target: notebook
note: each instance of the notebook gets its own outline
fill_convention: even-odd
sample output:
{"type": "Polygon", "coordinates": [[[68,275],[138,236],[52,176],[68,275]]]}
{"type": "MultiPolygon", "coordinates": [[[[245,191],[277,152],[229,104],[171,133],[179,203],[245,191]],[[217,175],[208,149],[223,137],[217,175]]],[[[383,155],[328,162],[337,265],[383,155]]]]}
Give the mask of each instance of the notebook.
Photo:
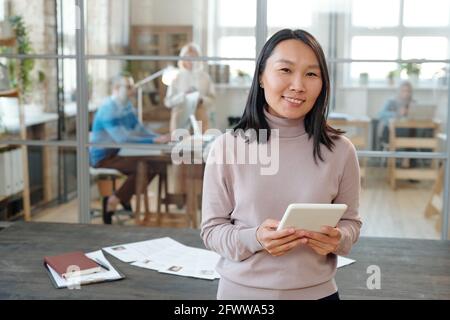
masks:
{"type": "Polygon", "coordinates": [[[79,286],[90,284],[113,281],[120,280],[126,277],[112,265],[106,258],[103,254],[101,250],[90,252],[91,253],[86,253],[87,258],[97,261],[103,266],[102,271],[90,274],[88,274],[66,278],[64,278],[57,273],[52,267],[45,263],[44,265],[49,275],[51,281],[55,288],[59,289],[62,288],[77,289],[82,288],[79,286]]]}
{"type": "Polygon", "coordinates": [[[44,262],[54,270],[62,277],[66,279],[75,276],[79,276],[91,274],[103,271],[102,270],[101,266],[97,263],[86,256],[82,251],[76,251],[54,256],[48,256],[44,257],[44,262]]]}

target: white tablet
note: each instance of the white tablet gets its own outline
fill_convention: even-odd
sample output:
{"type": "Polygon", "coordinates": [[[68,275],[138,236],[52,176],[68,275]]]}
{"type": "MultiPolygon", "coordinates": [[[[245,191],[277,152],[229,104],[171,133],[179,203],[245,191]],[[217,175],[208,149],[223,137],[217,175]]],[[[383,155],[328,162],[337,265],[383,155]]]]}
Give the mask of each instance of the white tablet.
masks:
{"type": "Polygon", "coordinates": [[[322,226],[328,226],[335,227],[342,216],[347,209],[347,204],[321,204],[299,203],[297,204],[290,204],[287,209],[277,229],[278,230],[284,229],[290,227],[312,231],[319,232],[322,226]]]}

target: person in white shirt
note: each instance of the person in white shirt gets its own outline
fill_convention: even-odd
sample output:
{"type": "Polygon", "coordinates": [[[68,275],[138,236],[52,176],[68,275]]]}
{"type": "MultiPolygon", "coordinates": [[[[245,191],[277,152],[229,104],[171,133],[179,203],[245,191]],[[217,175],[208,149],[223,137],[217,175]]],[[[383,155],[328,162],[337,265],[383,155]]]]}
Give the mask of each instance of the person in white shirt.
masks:
{"type": "MultiPolygon", "coordinates": [[[[169,87],[164,101],[166,106],[171,109],[170,131],[181,128],[189,129],[190,124],[188,120],[190,115],[186,116],[186,112],[191,112],[186,108],[189,108],[188,103],[189,96],[198,91],[198,101],[195,112],[195,115],[198,121],[201,121],[202,128],[202,132],[205,132],[211,124],[214,117],[213,103],[215,98],[215,92],[214,85],[209,75],[201,67],[201,62],[189,60],[180,60],[178,64],[180,71],[169,87]]],[[[180,57],[196,57],[200,56],[200,49],[195,43],[187,43],[180,51],[180,57]]]]}
{"type": "MultiPolygon", "coordinates": [[[[190,129],[191,125],[188,117],[193,113],[200,124],[202,133],[204,133],[210,126],[214,127],[214,122],[215,114],[213,105],[215,97],[215,90],[213,82],[208,73],[201,68],[201,62],[181,59],[178,63],[180,71],[169,87],[164,101],[166,106],[171,109],[170,130],[171,134],[175,129],[190,129]],[[192,104],[196,101],[196,105],[192,109],[192,104]]],[[[173,165],[172,168],[175,181],[174,188],[174,193],[186,195],[185,182],[186,171],[184,165],[173,165]]],[[[200,49],[195,43],[189,43],[182,47],[179,57],[200,57],[200,49]]]]}

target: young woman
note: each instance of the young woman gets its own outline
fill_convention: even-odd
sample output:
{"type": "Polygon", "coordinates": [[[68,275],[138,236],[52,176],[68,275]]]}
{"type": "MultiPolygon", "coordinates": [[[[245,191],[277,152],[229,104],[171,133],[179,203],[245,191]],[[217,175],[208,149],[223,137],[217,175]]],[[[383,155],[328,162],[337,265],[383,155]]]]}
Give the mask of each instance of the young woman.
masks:
{"type": "Polygon", "coordinates": [[[217,295],[218,299],[339,299],[334,276],[336,272],[337,255],[347,255],[359,236],[361,222],[358,212],[360,186],[359,167],[355,149],[351,142],[337,131],[326,124],[330,83],[325,58],[320,45],[313,36],[305,31],[284,29],[273,35],[264,46],[258,58],[252,85],[243,116],[235,129],[247,131],[256,130],[256,139],[248,139],[245,135],[228,132],[217,139],[211,149],[205,170],[202,208],[203,212],[201,235],[207,247],[221,255],[217,268],[221,276],[217,295]],[[279,221],[290,203],[345,203],[349,207],[336,227],[324,226],[321,234],[305,230],[286,229],[276,232],[279,221]],[[244,152],[239,146],[246,145],[246,153],[255,151],[254,145],[260,146],[278,144],[278,151],[271,154],[271,161],[278,161],[277,172],[269,175],[261,173],[264,163],[229,161],[243,158],[236,153],[244,152]],[[265,139],[264,129],[269,130],[265,139]]]}

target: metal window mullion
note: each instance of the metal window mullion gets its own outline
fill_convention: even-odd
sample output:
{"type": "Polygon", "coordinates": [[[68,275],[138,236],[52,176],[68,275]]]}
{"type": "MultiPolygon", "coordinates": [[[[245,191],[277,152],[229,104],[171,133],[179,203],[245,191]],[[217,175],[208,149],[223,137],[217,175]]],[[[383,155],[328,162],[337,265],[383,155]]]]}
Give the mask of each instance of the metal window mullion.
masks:
{"type": "MultiPolygon", "coordinates": [[[[329,22],[328,35],[330,44],[329,45],[329,57],[336,61],[337,57],[337,28],[338,22],[336,13],[330,12],[329,15],[329,22]]],[[[337,67],[337,62],[331,62],[328,59],[328,63],[330,67],[330,79],[331,93],[329,99],[329,110],[336,110],[336,105],[337,84],[338,80],[337,67]]]]}
{"type": "Polygon", "coordinates": [[[450,59],[435,59],[431,60],[423,59],[360,59],[342,58],[339,58],[335,59],[328,59],[328,61],[339,63],[344,63],[365,62],[374,62],[376,63],[381,62],[402,63],[409,63],[407,62],[416,63],[450,63],[450,59]]]}
{"type": "Polygon", "coordinates": [[[403,158],[426,159],[447,159],[447,154],[442,152],[420,152],[398,151],[366,151],[360,150],[356,152],[358,157],[371,158],[403,158]]]}
{"type": "Polygon", "coordinates": [[[267,0],[257,0],[256,3],[256,39],[255,54],[255,58],[257,58],[266,41],[267,35],[267,0]]]}
{"type": "MultiPolygon", "coordinates": [[[[443,201],[442,215],[441,234],[441,240],[447,240],[449,236],[448,232],[449,230],[449,221],[450,199],[449,193],[450,191],[450,96],[447,99],[448,108],[447,109],[447,116],[446,133],[447,137],[446,142],[446,153],[447,157],[445,163],[442,165],[445,165],[445,175],[444,180],[443,201]]],[[[447,92],[450,92],[450,73],[447,73],[447,82],[448,88],[447,92]]]]}
{"type": "Polygon", "coordinates": [[[112,55],[106,54],[104,55],[85,55],[85,60],[119,60],[142,61],[176,61],[180,60],[193,61],[220,61],[225,60],[223,61],[230,60],[255,60],[254,58],[242,57],[229,57],[213,56],[185,57],[181,58],[178,56],[163,56],[141,55],[112,55]]]}
{"type": "Polygon", "coordinates": [[[52,147],[77,147],[77,142],[75,141],[61,140],[54,140],[56,141],[48,140],[49,141],[43,140],[23,140],[19,139],[15,140],[7,139],[9,140],[1,140],[1,144],[10,145],[22,145],[31,146],[52,147]]]}
{"type": "Polygon", "coordinates": [[[402,58],[403,46],[402,48],[403,39],[404,35],[405,37],[405,32],[403,20],[404,14],[404,0],[400,0],[400,8],[399,13],[400,17],[399,18],[399,25],[398,42],[398,58],[400,59],[402,58]]]}
{"type": "Polygon", "coordinates": [[[0,56],[1,58],[14,59],[22,60],[25,59],[43,59],[41,60],[48,59],[76,59],[76,55],[53,54],[14,54],[2,53],[0,56]]]}
{"type": "Polygon", "coordinates": [[[89,173],[88,150],[87,145],[89,141],[88,136],[88,114],[87,107],[88,103],[87,92],[87,87],[85,49],[84,5],[84,0],[76,0],[77,25],[76,26],[76,60],[77,72],[76,76],[77,80],[77,115],[76,119],[77,125],[77,182],[78,204],[78,214],[80,223],[90,223],[90,194],[89,173]]]}

